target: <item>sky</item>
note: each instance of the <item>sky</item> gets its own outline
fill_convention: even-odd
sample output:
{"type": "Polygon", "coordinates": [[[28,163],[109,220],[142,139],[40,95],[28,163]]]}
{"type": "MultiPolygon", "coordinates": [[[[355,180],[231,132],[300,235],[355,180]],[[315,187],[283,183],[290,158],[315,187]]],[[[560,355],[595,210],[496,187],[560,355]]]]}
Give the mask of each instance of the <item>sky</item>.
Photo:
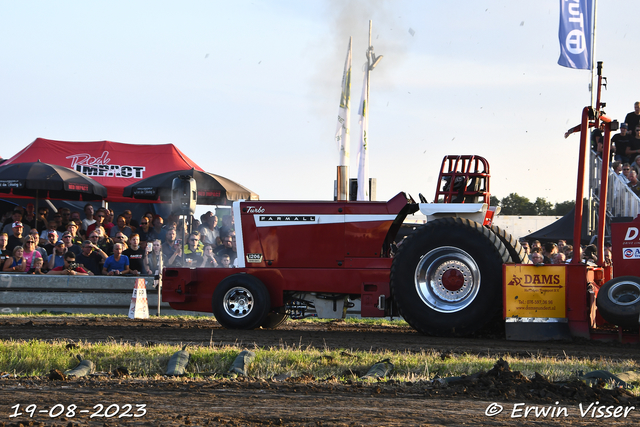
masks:
{"type": "MultiPolygon", "coordinates": [[[[417,199],[420,192],[432,201],[442,157],[453,153],[485,156],[491,167],[491,194],[501,198],[515,192],[532,200],[542,196],[552,203],[575,199],[579,135],[563,138],[564,131],[580,122],[582,108],[590,103],[590,72],[557,66],[559,0],[517,1],[493,0],[462,0],[455,2],[428,0],[351,0],[118,1],[0,1],[0,157],[9,158],[37,138],[74,141],[111,141],[139,144],[174,144],[205,170],[235,180],[267,200],[332,200],[339,156],[335,140],[341,81],[349,37],[353,37],[353,58],[350,177],[356,177],[357,109],[361,90],[369,21],[373,23],[372,46],[383,58],[371,74],[369,132],[370,176],[377,179],[377,200],[388,200],[403,190],[417,199]]],[[[598,0],[596,60],[602,61],[609,84],[602,97],[607,115],[622,122],[640,96],[635,88],[640,62],[634,53],[640,2],[633,0],[598,0]]]]}

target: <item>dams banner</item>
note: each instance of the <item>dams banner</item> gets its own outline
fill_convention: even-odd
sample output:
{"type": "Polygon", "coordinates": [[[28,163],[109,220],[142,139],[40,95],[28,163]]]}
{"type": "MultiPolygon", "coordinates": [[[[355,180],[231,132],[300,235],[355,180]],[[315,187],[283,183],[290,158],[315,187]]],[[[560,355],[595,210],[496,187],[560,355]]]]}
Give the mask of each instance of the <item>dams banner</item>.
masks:
{"type": "MultiPolygon", "coordinates": [[[[200,167],[172,144],[144,145],[120,143],[108,141],[80,142],[58,141],[38,138],[14,156],[2,163],[2,165],[16,163],[41,161],[47,163],[71,168],[92,178],[107,188],[108,194],[106,201],[130,203],[135,199],[122,197],[124,187],[158,173],[196,168],[196,170],[203,171],[200,167]]],[[[135,200],[136,204],[141,201],[135,200]]]]}
{"type": "Polygon", "coordinates": [[[560,46],[560,57],[557,63],[562,66],[577,69],[592,69],[592,48],[593,0],[559,0],[560,4],[559,40],[560,46]]]}

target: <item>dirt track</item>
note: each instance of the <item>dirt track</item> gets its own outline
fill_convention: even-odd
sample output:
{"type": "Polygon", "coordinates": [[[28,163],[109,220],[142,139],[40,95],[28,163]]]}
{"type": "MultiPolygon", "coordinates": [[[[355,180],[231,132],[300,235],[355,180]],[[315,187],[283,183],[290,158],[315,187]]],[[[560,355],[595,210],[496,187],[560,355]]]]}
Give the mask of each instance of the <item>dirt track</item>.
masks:
{"type": "MultiPolygon", "coordinates": [[[[368,425],[379,426],[436,425],[558,425],[602,425],[606,422],[623,425],[640,420],[640,400],[623,392],[584,388],[581,383],[561,387],[547,383],[542,379],[529,380],[507,370],[498,369],[481,378],[470,378],[455,385],[441,386],[428,383],[401,384],[394,381],[385,381],[369,385],[300,378],[280,382],[254,379],[208,380],[171,379],[167,380],[117,379],[83,379],[61,382],[37,378],[0,380],[0,425],[26,425],[85,425],[368,425]],[[583,417],[579,411],[596,402],[627,410],[627,417],[591,418],[591,410],[583,417]],[[511,418],[531,406],[556,408],[547,417],[535,416],[535,409],[527,417],[511,418]],[[136,415],[136,404],[146,404],[145,416],[116,418],[125,412],[127,403],[133,405],[129,414],[136,415]],[[61,408],[63,404],[66,413],[69,405],[78,405],[73,416],[52,418],[61,408]],[[100,408],[98,403],[111,410],[115,417],[89,417],[100,408]],[[40,413],[31,418],[24,410],[28,404],[35,404],[40,413]],[[498,415],[490,417],[484,414],[500,407],[504,408],[498,415]],[[10,417],[18,403],[23,416],[10,417]]],[[[447,339],[422,336],[409,328],[377,327],[365,329],[340,322],[318,325],[289,322],[279,330],[233,331],[221,329],[215,321],[203,320],[187,324],[163,319],[138,320],[42,319],[2,318],[0,322],[0,339],[65,339],[95,342],[114,339],[131,342],[157,342],[203,344],[241,344],[247,346],[304,346],[369,350],[385,349],[413,351],[432,350],[443,352],[488,354],[497,358],[507,353],[524,357],[541,354],[562,358],[566,357],[597,358],[602,357],[640,359],[640,346],[583,342],[561,343],[518,343],[493,338],[447,339]]]]}

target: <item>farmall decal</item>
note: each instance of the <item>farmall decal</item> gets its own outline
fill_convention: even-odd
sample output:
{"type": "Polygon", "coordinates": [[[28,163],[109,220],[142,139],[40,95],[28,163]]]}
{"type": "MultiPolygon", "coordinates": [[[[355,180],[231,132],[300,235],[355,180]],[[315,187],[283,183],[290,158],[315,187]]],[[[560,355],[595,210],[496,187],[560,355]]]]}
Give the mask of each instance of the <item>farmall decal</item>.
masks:
{"type": "Polygon", "coordinates": [[[146,168],[143,166],[117,165],[110,164],[111,159],[108,157],[109,151],[104,151],[100,157],[94,157],[89,154],[85,153],[68,156],[66,158],[71,160],[71,164],[70,168],[75,170],[85,175],[93,177],[106,177],[129,178],[141,179],[146,168]]]}
{"type": "Polygon", "coordinates": [[[640,246],[637,245],[640,243],[639,234],[640,236],[640,230],[636,227],[629,226],[627,230],[626,234],[624,238],[622,252],[623,250],[623,259],[640,259],[640,246]]]}
{"type": "Polygon", "coordinates": [[[566,317],[565,308],[565,295],[566,269],[562,266],[550,266],[546,267],[521,265],[507,266],[505,268],[505,302],[506,317],[562,318],[566,317]]]}

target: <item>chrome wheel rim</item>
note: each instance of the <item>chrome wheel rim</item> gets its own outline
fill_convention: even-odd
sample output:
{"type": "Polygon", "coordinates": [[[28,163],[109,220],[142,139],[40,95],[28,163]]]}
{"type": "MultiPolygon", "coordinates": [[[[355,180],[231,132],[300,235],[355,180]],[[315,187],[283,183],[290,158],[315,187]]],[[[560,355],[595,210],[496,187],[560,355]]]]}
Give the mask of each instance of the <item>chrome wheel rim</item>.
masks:
{"type": "Polygon", "coordinates": [[[474,260],[467,252],[455,247],[444,246],[432,250],[421,258],[416,268],[414,277],[416,289],[419,296],[428,307],[438,312],[447,313],[459,312],[469,306],[475,299],[479,291],[481,283],[481,278],[478,266],[474,260]]]}
{"type": "Polygon", "coordinates": [[[632,281],[622,281],[611,286],[608,292],[609,299],[618,305],[625,306],[636,304],[640,299],[640,285],[632,281]]]}
{"type": "Polygon", "coordinates": [[[252,294],[248,289],[241,287],[235,287],[226,292],[223,299],[223,304],[225,312],[231,317],[237,319],[243,318],[249,315],[253,309],[254,305],[254,298],[252,294]]]}

